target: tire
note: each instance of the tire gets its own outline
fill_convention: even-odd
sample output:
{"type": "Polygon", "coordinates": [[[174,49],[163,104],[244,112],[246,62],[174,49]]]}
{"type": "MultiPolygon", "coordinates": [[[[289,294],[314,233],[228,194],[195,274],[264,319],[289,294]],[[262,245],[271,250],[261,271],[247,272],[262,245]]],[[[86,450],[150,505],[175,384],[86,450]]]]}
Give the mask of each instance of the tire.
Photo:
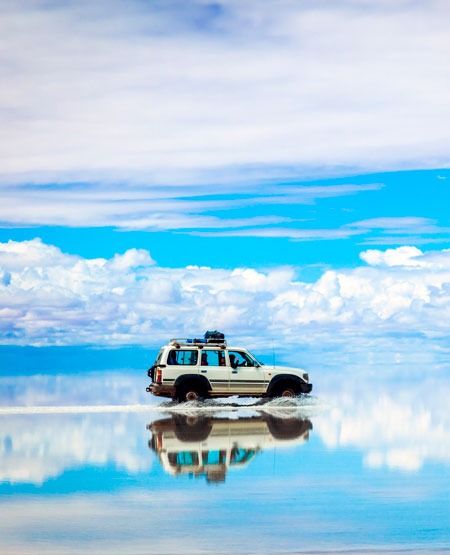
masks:
{"type": "Polygon", "coordinates": [[[299,393],[299,388],[295,383],[286,381],[287,382],[283,382],[276,386],[272,395],[272,397],[287,397],[291,398],[296,397],[299,393]]]}
{"type": "Polygon", "coordinates": [[[198,384],[192,383],[185,384],[181,385],[177,389],[176,395],[176,399],[180,402],[191,401],[200,401],[204,399],[205,395],[204,391],[198,384]]]}

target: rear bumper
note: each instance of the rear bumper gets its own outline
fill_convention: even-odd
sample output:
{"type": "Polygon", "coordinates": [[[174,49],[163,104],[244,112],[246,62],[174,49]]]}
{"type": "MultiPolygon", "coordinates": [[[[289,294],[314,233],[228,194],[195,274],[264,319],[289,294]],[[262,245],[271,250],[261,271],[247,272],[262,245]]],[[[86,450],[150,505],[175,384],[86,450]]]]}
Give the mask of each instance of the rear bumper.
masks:
{"type": "Polygon", "coordinates": [[[151,384],[150,386],[146,388],[147,392],[149,392],[156,396],[166,397],[173,398],[175,395],[176,390],[174,386],[163,385],[159,384],[151,384]]]}

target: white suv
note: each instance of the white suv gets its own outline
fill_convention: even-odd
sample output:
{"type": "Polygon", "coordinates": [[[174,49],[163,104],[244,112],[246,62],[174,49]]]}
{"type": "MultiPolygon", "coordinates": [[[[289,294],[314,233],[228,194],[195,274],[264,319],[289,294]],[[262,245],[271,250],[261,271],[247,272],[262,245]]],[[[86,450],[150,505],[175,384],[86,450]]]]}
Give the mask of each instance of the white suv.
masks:
{"type": "Polygon", "coordinates": [[[191,339],[171,339],[168,345],[162,347],[155,362],[147,372],[152,381],[146,390],[157,396],[170,397],[181,402],[204,399],[210,397],[247,396],[270,397],[292,397],[310,392],[312,388],[308,375],[303,369],[280,366],[266,366],[259,362],[247,349],[240,347],[229,347],[224,339],[209,338],[205,340],[191,339]]]}

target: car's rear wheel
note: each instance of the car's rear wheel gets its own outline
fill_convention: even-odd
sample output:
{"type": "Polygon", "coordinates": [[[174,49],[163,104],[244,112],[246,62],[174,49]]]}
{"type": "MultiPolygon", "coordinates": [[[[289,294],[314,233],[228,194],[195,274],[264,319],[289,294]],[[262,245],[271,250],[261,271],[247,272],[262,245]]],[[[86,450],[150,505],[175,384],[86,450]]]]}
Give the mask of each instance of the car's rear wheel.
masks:
{"type": "Polygon", "coordinates": [[[186,390],[184,397],[186,402],[187,401],[197,401],[201,399],[201,395],[199,391],[196,390],[198,389],[192,388],[187,391],[186,390]]]}
{"type": "Polygon", "coordinates": [[[179,402],[192,401],[199,401],[203,399],[205,395],[203,390],[198,385],[194,384],[187,384],[178,388],[176,395],[176,397],[179,402]]]}

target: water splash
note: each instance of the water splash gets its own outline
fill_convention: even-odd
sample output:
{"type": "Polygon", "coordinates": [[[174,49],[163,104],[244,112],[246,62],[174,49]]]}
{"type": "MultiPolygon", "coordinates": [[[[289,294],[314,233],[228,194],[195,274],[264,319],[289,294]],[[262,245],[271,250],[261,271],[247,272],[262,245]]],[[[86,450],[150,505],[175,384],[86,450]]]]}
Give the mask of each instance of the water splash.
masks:
{"type": "Polygon", "coordinates": [[[178,403],[171,402],[160,405],[159,409],[169,412],[187,415],[191,414],[208,413],[215,413],[215,415],[222,413],[226,413],[228,417],[233,413],[239,417],[249,412],[258,413],[265,413],[282,418],[289,418],[296,417],[303,418],[315,415],[328,409],[330,407],[316,397],[307,395],[303,395],[295,398],[256,399],[249,397],[232,397],[221,399],[212,399],[201,401],[193,401],[178,403]]]}
{"type": "Polygon", "coordinates": [[[225,413],[229,415],[233,413],[241,415],[244,410],[269,413],[275,415],[290,417],[294,414],[304,417],[324,411],[329,407],[314,396],[301,396],[296,398],[257,399],[249,397],[245,398],[233,397],[222,399],[212,399],[201,401],[192,401],[180,403],[173,401],[164,402],[158,405],[154,404],[114,405],[80,405],[48,406],[24,406],[0,407],[0,415],[29,414],[62,414],[124,412],[171,412],[183,414],[202,413],[225,413]]]}

